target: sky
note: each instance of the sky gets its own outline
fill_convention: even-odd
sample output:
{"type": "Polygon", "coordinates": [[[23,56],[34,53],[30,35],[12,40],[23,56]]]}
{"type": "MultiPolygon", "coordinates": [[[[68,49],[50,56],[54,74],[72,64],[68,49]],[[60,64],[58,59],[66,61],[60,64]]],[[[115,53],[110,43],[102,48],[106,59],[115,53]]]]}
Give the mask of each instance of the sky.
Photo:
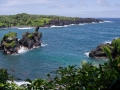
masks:
{"type": "Polygon", "coordinates": [[[20,13],[36,14],[41,15],[57,15],[62,16],[79,17],[86,17],[103,18],[120,18],[120,0],[0,0],[0,15],[12,15],[20,13]]]}

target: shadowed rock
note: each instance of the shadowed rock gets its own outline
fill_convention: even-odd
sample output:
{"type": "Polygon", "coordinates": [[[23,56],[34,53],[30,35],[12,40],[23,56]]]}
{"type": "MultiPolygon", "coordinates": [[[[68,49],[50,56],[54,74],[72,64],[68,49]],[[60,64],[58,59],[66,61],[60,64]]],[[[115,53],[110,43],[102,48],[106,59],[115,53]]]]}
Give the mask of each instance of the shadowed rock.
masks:
{"type": "Polygon", "coordinates": [[[110,54],[113,55],[113,48],[111,44],[107,43],[108,44],[101,44],[96,47],[96,49],[90,51],[89,56],[89,57],[96,58],[106,58],[107,56],[103,50],[102,48],[106,46],[110,49],[110,54]]]}

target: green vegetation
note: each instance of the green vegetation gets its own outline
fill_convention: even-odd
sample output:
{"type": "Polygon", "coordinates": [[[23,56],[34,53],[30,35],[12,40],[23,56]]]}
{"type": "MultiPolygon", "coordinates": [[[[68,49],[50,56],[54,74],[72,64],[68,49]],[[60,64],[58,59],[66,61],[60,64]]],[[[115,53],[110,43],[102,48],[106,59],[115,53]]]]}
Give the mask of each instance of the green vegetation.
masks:
{"type": "Polygon", "coordinates": [[[114,39],[111,44],[114,48],[114,50],[119,56],[120,52],[120,38],[116,38],[118,39],[114,39]]]}
{"type": "Polygon", "coordinates": [[[17,37],[17,33],[15,32],[10,32],[7,34],[5,34],[3,38],[13,38],[17,37]]]}
{"type": "Polygon", "coordinates": [[[5,43],[3,43],[5,47],[14,47],[15,45],[15,41],[13,41],[9,43],[3,42],[5,43]]]}
{"type": "Polygon", "coordinates": [[[32,33],[26,36],[29,38],[29,39],[33,37],[33,34],[32,33]]]}
{"type": "Polygon", "coordinates": [[[13,32],[9,32],[9,33],[4,35],[1,41],[3,41],[2,44],[6,47],[14,47],[15,45],[15,41],[13,39],[17,37],[17,33],[13,32]]]}
{"type": "Polygon", "coordinates": [[[19,26],[44,26],[42,25],[47,24],[52,20],[74,20],[77,18],[66,17],[60,16],[46,15],[32,15],[25,13],[20,13],[22,14],[10,15],[0,15],[0,27],[4,27],[19,26]]]}
{"type": "MultiPolygon", "coordinates": [[[[13,82],[11,84],[6,81],[9,79],[10,79],[8,74],[6,70],[2,69],[0,69],[0,89],[5,90],[119,90],[120,88],[120,56],[116,57],[118,58],[113,59],[109,51],[110,51],[107,47],[103,47],[103,49],[107,55],[109,59],[109,62],[104,63],[103,65],[99,64],[99,66],[94,66],[93,64],[85,62],[83,62],[81,67],[72,66],[68,66],[63,68],[64,67],[59,67],[59,68],[56,72],[56,76],[52,78],[49,73],[47,76],[48,76],[48,80],[40,79],[36,79],[32,81],[28,79],[25,81],[28,81],[30,84],[19,86],[18,86],[13,82]]],[[[11,80],[12,82],[13,80],[13,79],[11,80]]]]}

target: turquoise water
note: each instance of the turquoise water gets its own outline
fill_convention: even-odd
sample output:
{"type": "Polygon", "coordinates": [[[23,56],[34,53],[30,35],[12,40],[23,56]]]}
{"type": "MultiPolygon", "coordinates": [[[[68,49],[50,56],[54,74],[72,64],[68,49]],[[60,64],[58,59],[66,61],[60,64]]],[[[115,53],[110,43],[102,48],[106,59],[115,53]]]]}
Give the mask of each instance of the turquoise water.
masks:
{"type": "MultiPolygon", "coordinates": [[[[86,53],[93,49],[99,44],[109,42],[113,39],[119,37],[120,37],[120,19],[102,19],[106,21],[107,22],[96,24],[96,23],[80,25],[73,25],[64,27],[40,28],[39,31],[43,33],[42,41],[42,45],[40,48],[36,48],[32,50],[16,55],[4,55],[1,51],[0,54],[0,68],[7,68],[9,73],[12,75],[16,76],[16,78],[20,78],[20,79],[24,80],[27,78],[33,79],[38,78],[46,78],[48,73],[55,70],[60,66],[72,65],[76,65],[80,66],[81,61],[85,60],[92,63],[96,64],[105,62],[107,60],[93,59],[87,57],[86,53]]],[[[12,28],[10,29],[0,29],[0,38],[2,38],[4,34],[8,33],[9,31],[13,31],[18,33],[18,37],[19,39],[23,36],[21,35],[27,31],[32,32],[34,32],[34,29],[22,29],[12,28]]]]}

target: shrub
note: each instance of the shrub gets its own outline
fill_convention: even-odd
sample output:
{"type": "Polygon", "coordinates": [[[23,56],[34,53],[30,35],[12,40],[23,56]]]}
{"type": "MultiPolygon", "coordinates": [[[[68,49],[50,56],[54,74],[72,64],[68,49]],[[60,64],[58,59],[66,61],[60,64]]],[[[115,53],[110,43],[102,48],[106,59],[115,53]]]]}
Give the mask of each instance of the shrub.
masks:
{"type": "Polygon", "coordinates": [[[7,43],[5,42],[3,43],[5,47],[14,47],[15,45],[15,41],[10,42],[12,43],[7,43]]]}
{"type": "Polygon", "coordinates": [[[118,54],[120,54],[120,38],[116,38],[118,39],[114,39],[111,44],[114,48],[115,52],[118,54]]]}
{"type": "Polygon", "coordinates": [[[3,38],[6,38],[11,37],[12,38],[17,37],[17,33],[15,32],[10,32],[7,34],[5,34],[3,38]]]}
{"type": "Polygon", "coordinates": [[[33,36],[32,32],[31,34],[27,35],[27,36],[30,40],[33,36]]]}

